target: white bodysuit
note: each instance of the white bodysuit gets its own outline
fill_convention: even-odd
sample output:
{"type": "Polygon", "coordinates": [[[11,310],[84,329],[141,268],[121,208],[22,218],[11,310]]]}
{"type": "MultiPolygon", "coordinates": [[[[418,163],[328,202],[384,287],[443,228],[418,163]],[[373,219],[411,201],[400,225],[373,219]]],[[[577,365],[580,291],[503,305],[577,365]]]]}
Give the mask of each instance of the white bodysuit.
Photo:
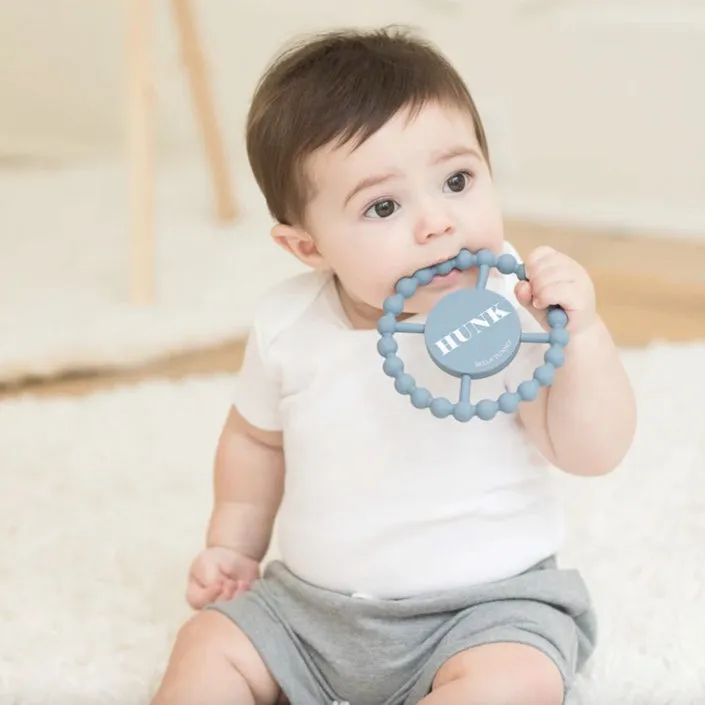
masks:
{"type": "MultiPolygon", "coordinates": [[[[312,271],[278,284],[260,302],[233,399],[243,417],[262,429],[283,431],[286,471],[285,492],[276,527],[279,556],[298,577],[325,588],[383,598],[396,598],[499,579],[519,573],[559,550],[564,533],[560,507],[552,490],[550,466],[530,444],[515,416],[499,412],[492,421],[436,419],[428,409],[416,410],[383,371],[376,330],[354,330],[343,312],[331,274],[312,271]]],[[[460,380],[441,371],[430,359],[421,334],[395,334],[406,370],[435,396],[457,399],[460,380]]],[[[507,388],[513,390],[542,364],[546,345],[524,344],[511,364],[497,375],[472,383],[472,401],[495,399],[507,388]]],[[[504,295],[519,311],[523,330],[540,331],[539,324],[518,304],[513,292],[517,279],[493,271],[487,287],[504,295]]],[[[508,243],[504,250],[518,256],[508,243]]]]}

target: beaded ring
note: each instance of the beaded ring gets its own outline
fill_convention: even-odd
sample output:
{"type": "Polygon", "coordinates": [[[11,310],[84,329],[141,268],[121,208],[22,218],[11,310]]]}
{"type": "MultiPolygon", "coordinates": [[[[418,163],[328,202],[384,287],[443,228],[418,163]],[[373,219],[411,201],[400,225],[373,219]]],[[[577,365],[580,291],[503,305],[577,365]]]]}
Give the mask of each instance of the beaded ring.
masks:
{"type": "Polygon", "coordinates": [[[560,306],[550,306],[546,317],[551,332],[539,333],[523,332],[518,312],[506,298],[486,288],[491,267],[506,275],[515,275],[522,280],[527,280],[524,266],[512,254],[503,254],[497,257],[490,250],[480,250],[476,254],[464,249],[451,259],[417,271],[411,276],[400,279],[395,286],[396,293],[385,300],[383,306],[384,314],[378,321],[377,329],[381,336],[376,346],[383,359],[383,372],[393,379],[396,391],[410,398],[411,405],[419,409],[427,409],[437,418],[454,417],[457,421],[466,422],[476,417],[487,422],[499,412],[512,413],[517,410],[520,402],[536,400],[541,387],[549,386],[553,381],[556,369],[564,364],[564,347],[569,341],[569,332],[565,329],[569,318],[560,306]],[[444,397],[433,397],[430,391],[417,385],[398,356],[398,344],[394,337],[396,333],[423,334],[429,356],[439,368],[460,380],[459,399],[455,403],[444,397]],[[471,381],[496,374],[508,366],[516,356],[521,344],[550,344],[544,355],[544,364],[537,367],[531,379],[521,382],[515,392],[505,391],[496,400],[484,399],[471,404],[471,381]],[[480,270],[474,288],[458,290],[444,297],[429,312],[425,324],[399,321],[397,317],[403,312],[405,300],[413,296],[419,286],[426,286],[436,277],[448,274],[454,269],[462,271],[475,266],[480,270]]]}

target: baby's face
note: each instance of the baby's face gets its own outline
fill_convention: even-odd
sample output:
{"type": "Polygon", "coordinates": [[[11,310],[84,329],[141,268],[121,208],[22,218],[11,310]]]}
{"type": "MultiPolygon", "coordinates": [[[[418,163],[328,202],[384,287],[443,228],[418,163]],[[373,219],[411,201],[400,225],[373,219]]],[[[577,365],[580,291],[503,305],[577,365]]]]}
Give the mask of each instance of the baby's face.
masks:
{"type": "MultiPolygon", "coordinates": [[[[308,231],[327,263],[337,274],[348,302],[374,322],[386,297],[393,293],[397,281],[419,269],[454,256],[463,248],[474,250],[487,248],[499,253],[503,242],[502,217],[489,169],[476,138],[471,116],[430,103],[409,123],[407,114],[400,114],[384,126],[357,149],[327,147],[312,156],[307,167],[316,192],[307,209],[308,231]]],[[[417,290],[406,306],[406,313],[426,312],[443,296],[456,289],[473,285],[478,271],[474,268],[462,273],[456,271],[417,290]]]]}

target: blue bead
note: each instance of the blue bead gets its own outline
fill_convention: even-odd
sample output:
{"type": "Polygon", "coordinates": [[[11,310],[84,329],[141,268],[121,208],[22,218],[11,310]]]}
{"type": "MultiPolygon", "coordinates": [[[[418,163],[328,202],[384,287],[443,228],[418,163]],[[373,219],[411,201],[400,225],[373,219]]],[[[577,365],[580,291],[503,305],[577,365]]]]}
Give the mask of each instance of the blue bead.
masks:
{"type": "Polygon", "coordinates": [[[440,418],[444,418],[450,415],[453,411],[453,404],[447,399],[442,397],[433,399],[430,405],[430,410],[433,416],[440,418]]]}
{"type": "Polygon", "coordinates": [[[519,279],[523,281],[527,280],[527,278],[525,270],[525,266],[523,263],[519,263],[516,268],[515,273],[518,278],[519,279]]]}
{"type": "Polygon", "coordinates": [[[544,364],[536,369],[533,376],[536,381],[538,381],[541,386],[547,386],[552,383],[555,375],[555,369],[553,365],[549,364],[544,364]]]}
{"type": "Polygon", "coordinates": [[[433,278],[435,274],[435,268],[426,268],[420,270],[415,273],[414,277],[419,284],[424,285],[428,284],[433,278]]]}
{"type": "Polygon", "coordinates": [[[396,377],[404,371],[404,363],[397,355],[390,355],[385,360],[383,364],[383,369],[386,374],[391,377],[396,377]]]}
{"type": "Polygon", "coordinates": [[[556,367],[560,367],[564,364],[565,358],[565,354],[561,346],[553,345],[544,353],[544,361],[556,367]]]}
{"type": "Polygon", "coordinates": [[[472,253],[465,249],[463,249],[456,257],[456,264],[457,268],[461,270],[465,270],[473,266],[475,258],[472,253]]]}
{"type": "Polygon", "coordinates": [[[540,388],[539,382],[534,379],[522,382],[518,387],[517,392],[523,401],[534,401],[539,394],[540,388]]]}
{"type": "Polygon", "coordinates": [[[520,400],[520,396],[515,392],[505,392],[498,398],[498,405],[500,410],[505,413],[514,413],[518,408],[520,400]]]}
{"type": "Polygon", "coordinates": [[[570,336],[569,332],[564,328],[556,328],[551,330],[549,336],[550,342],[561,345],[565,345],[568,343],[570,336]]]}
{"type": "Polygon", "coordinates": [[[396,320],[394,315],[390,314],[386,314],[379,319],[377,325],[377,330],[382,334],[390,334],[395,332],[396,328],[396,320]]]}
{"type": "Polygon", "coordinates": [[[418,285],[416,279],[409,277],[407,277],[400,280],[397,284],[396,288],[396,292],[400,295],[406,298],[410,298],[416,291],[418,285]]]}
{"type": "Polygon", "coordinates": [[[380,354],[385,357],[389,355],[397,352],[398,348],[398,344],[391,334],[385,334],[380,339],[377,344],[377,349],[380,354]]]}
{"type": "Polygon", "coordinates": [[[496,415],[499,409],[498,402],[490,400],[481,400],[476,406],[476,415],[483,420],[490,420],[496,415]]]}
{"type": "Polygon", "coordinates": [[[398,294],[396,294],[387,298],[384,302],[383,309],[387,314],[391,314],[396,316],[403,312],[404,306],[404,297],[398,294]]]}
{"type": "Polygon", "coordinates": [[[513,274],[516,268],[517,262],[516,258],[510,254],[502,254],[497,261],[497,268],[501,273],[506,275],[513,274]]]}
{"type": "Polygon", "coordinates": [[[460,402],[455,405],[453,412],[455,419],[461,422],[467,422],[474,416],[475,412],[475,407],[471,404],[467,402],[460,402]]]}
{"type": "Polygon", "coordinates": [[[455,265],[455,257],[453,259],[439,264],[435,267],[438,274],[444,275],[449,273],[453,269],[455,265]]]}
{"type": "Polygon", "coordinates": [[[421,409],[426,408],[430,405],[433,398],[429,390],[420,387],[416,387],[411,394],[411,402],[414,407],[421,409]]]}
{"type": "Polygon", "coordinates": [[[410,375],[405,373],[398,376],[395,381],[395,387],[398,392],[402,394],[411,394],[415,387],[416,386],[414,378],[410,375]]]}
{"type": "Polygon", "coordinates": [[[495,255],[490,250],[486,249],[481,249],[477,254],[477,263],[480,265],[486,265],[491,266],[495,264],[495,255]]]}
{"type": "Polygon", "coordinates": [[[566,313],[560,308],[556,307],[549,310],[547,317],[547,321],[550,326],[554,328],[562,328],[566,326],[568,321],[568,317],[566,313]]]}

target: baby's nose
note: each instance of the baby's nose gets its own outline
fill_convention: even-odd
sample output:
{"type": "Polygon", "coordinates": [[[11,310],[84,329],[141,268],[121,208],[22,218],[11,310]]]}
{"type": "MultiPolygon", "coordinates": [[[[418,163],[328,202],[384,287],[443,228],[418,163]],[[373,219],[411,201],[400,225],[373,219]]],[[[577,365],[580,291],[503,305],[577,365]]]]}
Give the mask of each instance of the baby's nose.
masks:
{"type": "Polygon", "coordinates": [[[417,229],[417,241],[423,242],[436,237],[449,234],[454,232],[454,226],[452,220],[445,211],[439,209],[436,211],[426,213],[419,223],[417,229]]]}

